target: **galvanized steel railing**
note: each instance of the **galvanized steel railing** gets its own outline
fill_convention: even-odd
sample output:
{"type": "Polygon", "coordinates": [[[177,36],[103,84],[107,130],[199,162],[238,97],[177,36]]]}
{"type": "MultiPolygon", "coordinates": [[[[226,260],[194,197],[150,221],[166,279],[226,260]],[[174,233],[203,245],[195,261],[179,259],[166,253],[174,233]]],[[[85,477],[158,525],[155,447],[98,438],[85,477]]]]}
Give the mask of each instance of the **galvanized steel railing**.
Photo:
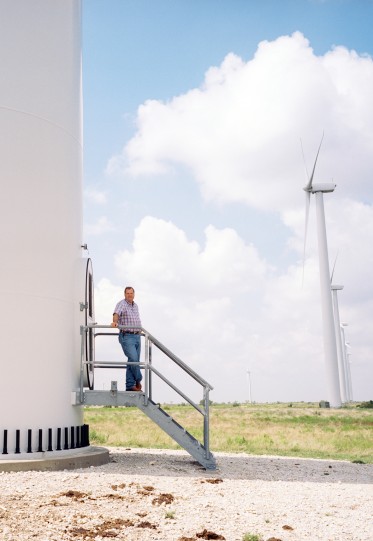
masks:
{"type": "MultiPolygon", "coordinates": [[[[204,439],[203,443],[207,459],[210,455],[209,446],[209,393],[213,387],[144,328],[140,327],[136,329],[144,339],[145,343],[145,358],[144,362],[137,363],[144,371],[144,405],[147,405],[149,399],[152,400],[152,375],[154,374],[162,380],[180,396],[203,416],[203,431],[204,439]],[[203,395],[202,404],[197,404],[158,370],[152,365],[152,347],[153,345],[177,365],[190,377],[200,384],[203,390],[203,395]]],[[[131,364],[136,364],[123,361],[103,361],[97,362],[93,357],[92,350],[88,360],[85,358],[86,344],[93,341],[87,341],[87,337],[89,333],[94,340],[100,336],[118,336],[118,332],[96,332],[97,329],[116,329],[125,331],[128,327],[120,326],[114,328],[109,325],[102,325],[94,324],[81,327],[81,361],[80,384],[80,394],[81,402],[83,402],[84,390],[84,372],[85,368],[93,372],[95,368],[124,368],[131,364]]],[[[131,326],[131,331],[135,328],[131,326]]]]}

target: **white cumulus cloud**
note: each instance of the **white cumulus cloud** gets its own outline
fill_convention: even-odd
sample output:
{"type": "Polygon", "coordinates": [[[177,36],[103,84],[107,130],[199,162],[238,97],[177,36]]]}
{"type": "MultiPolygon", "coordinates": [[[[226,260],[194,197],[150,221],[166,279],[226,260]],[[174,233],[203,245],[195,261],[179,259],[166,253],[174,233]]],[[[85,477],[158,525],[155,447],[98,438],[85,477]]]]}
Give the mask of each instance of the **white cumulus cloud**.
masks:
{"type": "Polygon", "coordinates": [[[84,190],[84,195],[86,199],[90,202],[92,202],[99,205],[105,205],[107,202],[107,195],[105,192],[98,190],[94,188],[88,188],[84,190]]]}
{"type": "Polygon", "coordinates": [[[94,224],[85,224],[84,231],[85,229],[85,234],[90,235],[101,235],[110,232],[115,231],[115,227],[113,223],[105,216],[101,216],[94,224]]]}
{"type": "Polygon", "coordinates": [[[291,36],[283,36],[274,41],[260,43],[254,58],[246,62],[232,53],[228,54],[220,66],[209,69],[200,88],[196,88],[167,102],[149,100],[138,108],[136,135],[125,145],[122,155],[111,158],[108,171],[121,171],[132,176],[166,174],[169,169],[186,166],[199,184],[205,198],[222,202],[240,201],[259,209],[282,212],[299,204],[299,189],[305,181],[301,155],[300,142],[302,138],[309,171],[314,159],[314,155],[323,131],[325,136],[317,172],[318,179],[330,180],[331,175],[347,194],[363,194],[372,196],[370,177],[373,164],[373,106],[371,98],[373,91],[373,63],[370,57],[362,57],[343,47],[338,47],[322,56],[316,56],[306,38],[298,31],[291,36]]]}

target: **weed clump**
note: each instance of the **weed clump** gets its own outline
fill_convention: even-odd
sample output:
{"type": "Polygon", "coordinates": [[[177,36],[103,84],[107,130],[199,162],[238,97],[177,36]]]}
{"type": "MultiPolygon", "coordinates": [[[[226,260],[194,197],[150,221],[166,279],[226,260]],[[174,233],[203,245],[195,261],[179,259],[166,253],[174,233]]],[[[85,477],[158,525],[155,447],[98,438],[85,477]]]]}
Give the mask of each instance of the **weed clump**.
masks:
{"type": "Polygon", "coordinates": [[[262,541],[262,538],[258,535],[257,534],[245,533],[243,537],[243,541],[262,541]]]}
{"type": "Polygon", "coordinates": [[[373,409],[373,400],[371,400],[369,401],[363,402],[356,407],[367,409],[373,409]]]}

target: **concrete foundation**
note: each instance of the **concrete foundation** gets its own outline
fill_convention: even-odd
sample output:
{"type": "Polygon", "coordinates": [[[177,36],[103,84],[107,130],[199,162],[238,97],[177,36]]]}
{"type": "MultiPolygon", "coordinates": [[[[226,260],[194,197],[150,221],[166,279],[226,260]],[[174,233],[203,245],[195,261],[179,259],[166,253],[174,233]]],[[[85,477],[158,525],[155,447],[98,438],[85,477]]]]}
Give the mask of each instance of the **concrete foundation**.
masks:
{"type": "Polygon", "coordinates": [[[109,453],[108,449],[99,447],[88,447],[82,452],[71,452],[66,454],[62,452],[60,456],[53,455],[51,458],[45,453],[40,453],[40,457],[24,460],[20,459],[0,460],[0,472],[38,471],[52,471],[69,470],[81,468],[87,468],[93,466],[99,466],[109,462],[109,453]]]}

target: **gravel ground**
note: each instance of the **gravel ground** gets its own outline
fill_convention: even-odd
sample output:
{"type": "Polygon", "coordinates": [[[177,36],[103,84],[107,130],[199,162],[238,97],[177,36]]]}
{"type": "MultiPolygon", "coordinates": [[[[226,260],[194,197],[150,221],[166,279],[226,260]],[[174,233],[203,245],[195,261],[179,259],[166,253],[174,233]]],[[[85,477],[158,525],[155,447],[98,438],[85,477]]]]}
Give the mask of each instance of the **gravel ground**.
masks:
{"type": "Polygon", "coordinates": [[[219,469],[207,472],[186,453],[182,451],[110,448],[111,461],[106,465],[71,471],[51,472],[24,472],[0,473],[0,540],[75,541],[128,540],[197,541],[201,539],[224,539],[228,541],[252,541],[248,534],[255,534],[263,541],[373,541],[373,464],[354,464],[349,462],[253,456],[242,454],[215,453],[219,469]]]}

